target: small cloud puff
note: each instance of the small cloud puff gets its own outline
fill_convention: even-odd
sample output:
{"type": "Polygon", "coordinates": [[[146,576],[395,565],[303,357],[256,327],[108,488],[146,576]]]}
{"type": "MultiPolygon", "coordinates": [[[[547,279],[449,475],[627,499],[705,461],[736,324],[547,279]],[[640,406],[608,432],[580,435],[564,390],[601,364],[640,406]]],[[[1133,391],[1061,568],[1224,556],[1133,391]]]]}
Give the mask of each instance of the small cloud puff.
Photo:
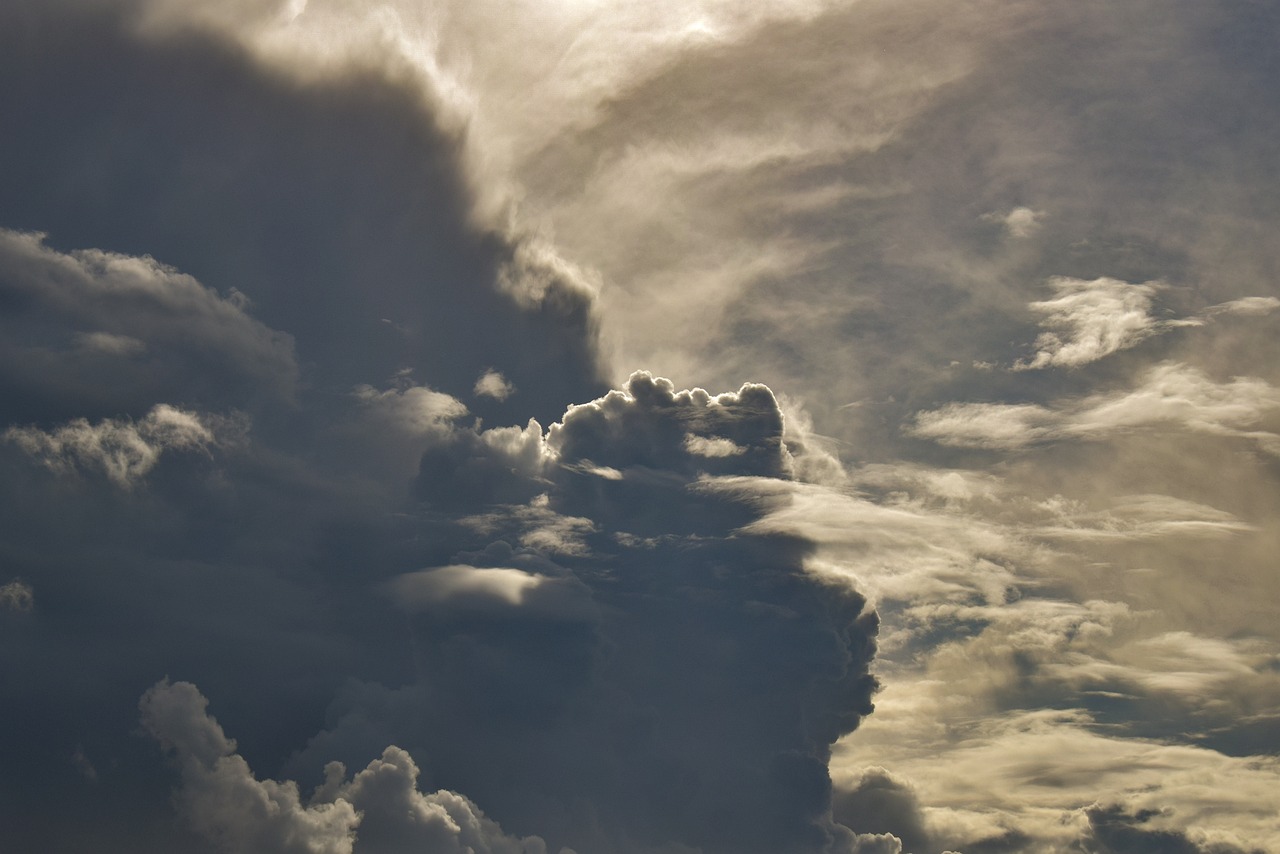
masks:
{"type": "Polygon", "coordinates": [[[20,579],[15,579],[0,587],[0,608],[22,612],[30,612],[34,606],[34,592],[31,586],[20,579]]]}
{"type": "Polygon", "coordinates": [[[745,453],[746,449],[729,439],[721,437],[706,437],[689,434],[685,437],[684,446],[685,450],[696,456],[711,458],[719,458],[735,456],[745,453]]]}
{"type": "Polygon", "coordinates": [[[1009,236],[1016,238],[1027,238],[1036,233],[1042,226],[1041,220],[1045,218],[1047,213],[1023,206],[1019,206],[1004,214],[989,213],[984,215],[982,219],[1003,224],[1009,236]]]}
{"type": "Polygon", "coordinates": [[[477,567],[461,563],[404,574],[390,581],[383,588],[401,610],[411,613],[498,614],[557,619],[590,619],[595,612],[588,591],[570,577],[555,578],[510,567],[477,567]]]}
{"type": "Polygon", "coordinates": [[[499,401],[503,401],[516,391],[515,386],[511,383],[499,372],[493,369],[489,369],[477,379],[474,388],[474,393],[478,396],[491,398],[499,401]]]}

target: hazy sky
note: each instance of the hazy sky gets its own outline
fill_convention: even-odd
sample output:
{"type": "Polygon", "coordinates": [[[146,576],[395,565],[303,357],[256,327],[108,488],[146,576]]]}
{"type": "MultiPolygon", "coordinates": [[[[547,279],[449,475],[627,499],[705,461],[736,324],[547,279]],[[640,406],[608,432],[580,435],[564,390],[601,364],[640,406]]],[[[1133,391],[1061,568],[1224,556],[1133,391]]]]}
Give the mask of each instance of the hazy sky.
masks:
{"type": "Polygon", "coordinates": [[[543,0],[5,0],[0,18],[0,851],[151,854],[995,854],[999,852],[1280,852],[1280,5],[1260,0],[851,0],[543,0]]]}

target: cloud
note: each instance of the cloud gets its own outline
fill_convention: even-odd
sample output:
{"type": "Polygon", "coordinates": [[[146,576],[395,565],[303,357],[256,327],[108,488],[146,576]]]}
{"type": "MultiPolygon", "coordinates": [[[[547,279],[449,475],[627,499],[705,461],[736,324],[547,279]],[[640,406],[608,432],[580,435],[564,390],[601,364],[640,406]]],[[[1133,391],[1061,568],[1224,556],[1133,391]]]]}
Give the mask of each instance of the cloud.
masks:
{"type": "Polygon", "coordinates": [[[825,769],[828,745],[872,710],[875,615],[849,586],[833,586],[804,570],[805,539],[743,531],[763,505],[707,486],[707,470],[742,470],[779,484],[790,466],[781,410],[768,387],[750,384],[726,395],[676,388],[669,380],[638,372],[620,389],[570,409],[551,427],[458,430],[453,448],[427,449],[416,488],[437,507],[472,506],[482,511],[453,520],[475,547],[454,552],[451,562],[394,577],[384,589],[410,617],[415,646],[433,651],[420,659],[414,685],[358,695],[297,760],[301,769],[374,740],[420,745],[437,781],[477,799],[507,827],[581,850],[660,851],[682,847],[707,851],[838,850],[853,838],[830,818],[830,785],[825,769]],[[690,448],[689,436],[732,441],[739,453],[708,457],[690,448]],[[737,710],[727,724],[721,711],[737,710]],[[464,468],[441,468],[463,459],[464,468]]]}
{"type": "Polygon", "coordinates": [[[1097,394],[1059,402],[1052,407],[1033,404],[952,403],[935,410],[918,412],[907,433],[953,447],[1017,449],[1043,443],[1067,440],[1101,441],[1124,433],[1180,431],[1252,440],[1269,453],[1280,453],[1280,435],[1255,428],[1280,406],[1280,391],[1260,378],[1236,377],[1227,382],[1217,382],[1193,366],[1167,361],[1148,370],[1133,390],[1097,394]]]}
{"type": "Polygon", "coordinates": [[[515,387],[502,376],[497,370],[489,369],[478,378],[474,387],[474,393],[478,396],[489,397],[499,401],[504,400],[516,391],[515,387]]]}
{"type": "MultiPolygon", "coordinates": [[[[1120,738],[1092,726],[1089,716],[1074,710],[1012,711],[975,718],[953,718],[943,710],[948,699],[915,685],[893,698],[859,737],[860,746],[849,749],[849,758],[893,763],[897,774],[908,778],[920,799],[934,846],[966,851],[984,849],[982,842],[998,843],[1001,837],[1014,843],[1003,847],[993,843],[990,850],[1065,850],[1104,844],[1108,828],[1098,826],[1113,812],[1117,830],[1144,811],[1153,811],[1133,824],[1199,845],[1185,850],[1266,851],[1275,846],[1275,830],[1263,817],[1273,809],[1276,765],[1269,757],[1235,758],[1201,748],[1163,744],[1153,740],[1120,738]],[[902,716],[931,718],[931,727],[912,730],[921,741],[911,746],[876,730],[877,725],[899,727],[907,723],[902,716]]],[[[1161,838],[1135,834],[1133,841],[1151,843],[1161,838]]],[[[1109,843],[1119,845],[1124,833],[1118,833],[1109,843]]]]}
{"type": "MultiPolygon", "coordinates": [[[[549,496],[544,492],[522,506],[504,506],[491,513],[464,518],[461,523],[489,535],[514,533],[519,539],[520,544],[547,554],[583,557],[591,554],[584,537],[596,531],[596,526],[589,517],[562,515],[551,509],[549,496]]],[[[572,469],[613,480],[620,480],[624,476],[615,470],[579,465],[572,469]]]]}
{"type": "Polygon", "coordinates": [[[295,782],[258,781],[217,722],[206,713],[207,701],[190,682],[169,683],[166,679],[146,691],[139,704],[143,726],[178,763],[183,780],[178,799],[181,810],[198,833],[214,840],[223,850],[251,850],[297,854],[349,854],[353,851],[354,831],[360,820],[356,810],[347,800],[310,807],[302,805],[295,782]]]}
{"type": "Polygon", "coordinates": [[[510,838],[466,798],[444,790],[428,795],[417,790],[419,768],[405,751],[392,745],[348,782],[340,762],[327,766],[325,782],[310,803],[303,804],[296,782],[259,781],[216,720],[206,713],[208,702],[192,683],[163,681],[150,688],[139,701],[143,725],[180,767],[182,783],[175,795],[180,809],[195,831],[225,851],[253,851],[265,854],[389,854],[407,850],[475,854],[545,854],[546,847],[538,838],[510,838]]]}
{"type": "Polygon", "coordinates": [[[193,831],[172,826],[149,746],[129,737],[138,689],[170,671],[205,687],[241,744],[215,738],[225,775],[179,800],[217,836],[242,798],[245,846],[515,850],[533,837],[599,854],[831,852],[1275,848],[1275,621],[1266,606],[1279,539],[1274,466],[1253,451],[1275,445],[1275,109],[1266,5],[995,1],[632,4],[310,3],[17,0],[0,15],[0,113],[23,117],[0,141],[0,224],[17,230],[0,262],[0,423],[45,448],[64,426],[131,428],[159,454],[141,489],[119,490],[100,457],[62,445],[59,468],[88,478],[50,478],[14,440],[0,446],[0,548],[6,570],[39,590],[39,613],[3,621],[0,846],[17,850],[203,850],[193,831]],[[139,428],[159,404],[193,416],[217,441],[172,449],[139,428]],[[228,454],[213,412],[254,424],[228,454]],[[91,755],[100,785],[89,786],[66,757],[91,755]],[[343,802],[355,812],[328,826],[316,809],[343,802]],[[475,802],[511,836],[488,833],[475,802]],[[248,765],[298,785],[254,779],[248,765]]]}
{"type": "MultiPolygon", "coordinates": [[[[26,43],[6,46],[3,73],[32,81],[28,90],[6,92],[4,110],[30,116],[19,135],[4,140],[4,162],[24,165],[0,173],[0,224],[50,233],[62,245],[138,248],[126,256],[91,250],[62,260],[32,237],[8,236],[9,254],[42,275],[24,277],[48,291],[39,304],[76,332],[126,335],[149,345],[139,358],[165,381],[149,400],[189,401],[163,392],[186,383],[222,408],[253,379],[283,377],[286,393],[305,370],[307,392],[331,394],[360,385],[376,385],[409,366],[439,391],[462,400],[486,368],[499,363],[508,382],[521,389],[521,414],[550,420],[572,401],[591,398],[603,389],[597,351],[596,298],[590,274],[506,214],[510,206],[483,200],[493,188],[471,181],[466,125],[449,105],[446,78],[423,72],[409,43],[383,39],[381,53],[366,54],[358,36],[345,49],[339,36],[316,62],[299,61],[300,51],[273,51],[254,40],[252,27],[213,25],[186,10],[166,27],[147,23],[148,10],[127,4],[23,6],[11,14],[32,23],[26,43]],[[237,377],[200,371],[219,359],[249,378],[237,377]],[[93,288],[96,264],[116,286],[93,288]],[[81,269],[59,282],[52,270],[81,269]]],[[[243,3],[223,8],[227,21],[240,20],[243,3]]]]}
{"type": "Polygon", "coordinates": [[[1054,299],[1029,303],[1029,309],[1044,316],[1039,325],[1047,330],[1035,340],[1036,354],[1032,359],[1016,361],[1011,369],[1018,371],[1057,367],[1075,368],[1098,360],[1118,351],[1132,348],[1145,339],[1179,328],[1201,326],[1219,315],[1260,316],[1268,314],[1280,305],[1280,301],[1272,297],[1244,297],[1206,308],[1199,315],[1180,319],[1157,320],[1151,313],[1154,296],[1168,286],[1158,281],[1136,284],[1105,277],[1090,281],[1058,276],[1048,281],[1057,294],[1054,299]]]}
{"type": "Polygon", "coordinates": [[[1218,304],[1205,309],[1203,313],[1206,317],[1224,314],[1250,316],[1260,316],[1268,314],[1280,307],[1280,299],[1273,297],[1258,297],[1245,297],[1218,304]]]}
{"type": "Polygon", "coordinates": [[[235,422],[184,411],[165,404],[154,406],[139,422],[109,419],[93,424],[84,419],[77,419],[48,432],[33,426],[8,428],[1,437],[56,472],[67,473],[80,469],[100,472],[116,485],[124,489],[131,488],[155,467],[163,454],[176,451],[207,451],[221,443],[216,429],[236,431],[235,422]]]}
{"type": "Polygon", "coordinates": [[[741,447],[731,440],[719,437],[711,438],[689,434],[685,440],[685,448],[694,455],[711,458],[735,456],[744,452],[745,448],[741,447]]]}
{"type": "Polygon", "coordinates": [[[292,336],[265,327],[232,298],[222,296],[190,277],[147,256],[131,256],[89,248],[65,253],[45,245],[46,235],[0,230],[0,298],[12,307],[1,324],[6,367],[0,378],[14,400],[8,408],[20,414],[25,406],[37,418],[65,411],[74,399],[103,407],[130,408],[147,399],[230,401],[229,390],[247,400],[257,393],[291,397],[298,377],[292,336]],[[43,412],[31,407],[43,402],[43,412]]]}
{"type": "Polygon", "coordinates": [[[13,579],[0,587],[0,606],[13,611],[24,612],[31,611],[35,605],[34,592],[31,586],[20,579],[13,579]]]}
{"type": "Polygon", "coordinates": [[[1028,238],[1040,230],[1042,226],[1042,220],[1046,217],[1046,213],[1024,206],[1019,206],[1002,215],[993,213],[983,215],[983,220],[998,222],[1004,225],[1009,236],[1016,238],[1028,238]]]}
{"type": "Polygon", "coordinates": [[[737,472],[783,477],[789,470],[789,456],[782,440],[783,417],[771,389],[759,384],[745,384],[736,392],[713,396],[702,389],[676,391],[672,381],[644,372],[635,372],[624,387],[594,401],[570,407],[562,420],[549,428],[547,443],[562,461],[577,462],[583,460],[621,470],[638,467],[695,473],[730,468],[737,472]]]}
{"type": "Polygon", "coordinates": [[[467,407],[454,397],[420,386],[410,386],[379,391],[368,385],[359,385],[354,392],[354,396],[385,428],[413,435],[433,437],[445,437],[453,428],[453,422],[468,413],[467,407]]]}
{"type": "Polygon", "coordinates": [[[1108,278],[1085,281],[1057,276],[1049,281],[1056,294],[1054,299],[1030,303],[1031,310],[1045,316],[1040,325],[1049,329],[1036,339],[1037,354],[1029,361],[1020,361],[1014,365],[1014,370],[1031,370],[1054,366],[1077,367],[1097,360],[1117,351],[1130,348],[1156,332],[1160,326],[1150,313],[1152,298],[1159,288],[1159,283],[1133,284],[1108,278]]]}
{"type": "Polygon", "coordinates": [[[900,850],[921,854],[932,849],[931,839],[925,824],[918,797],[910,783],[897,778],[885,769],[874,766],[862,769],[853,777],[840,780],[833,798],[833,816],[842,823],[870,834],[893,835],[898,841],[900,850]]]}

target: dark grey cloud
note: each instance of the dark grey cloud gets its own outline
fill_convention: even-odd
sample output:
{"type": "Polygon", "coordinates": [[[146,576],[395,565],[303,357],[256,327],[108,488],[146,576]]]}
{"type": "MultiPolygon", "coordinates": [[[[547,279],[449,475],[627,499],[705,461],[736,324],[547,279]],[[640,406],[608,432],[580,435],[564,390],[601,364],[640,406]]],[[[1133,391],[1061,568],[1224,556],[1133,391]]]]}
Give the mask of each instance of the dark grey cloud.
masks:
{"type": "Polygon", "coordinates": [[[422,449],[446,441],[463,417],[553,419],[570,403],[600,394],[593,286],[532,237],[483,223],[464,161],[465,127],[446,113],[428,84],[390,57],[297,74],[258,56],[227,34],[180,24],[168,30],[141,27],[137,3],[15,3],[0,9],[0,157],[0,427],[0,552],[6,591],[0,701],[12,711],[0,739],[7,767],[0,779],[0,847],[27,850],[203,850],[187,825],[174,822],[155,752],[133,737],[137,694],[166,673],[194,680],[215,697],[255,763],[274,769],[324,725],[323,710],[349,679],[396,684],[413,660],[401,617],[378,587],[389,576],[446,562],[462,540],[418,519],[409,488],[422,449]],[[492,368],[520,391],[507,401],[472,396],[476,378],[492,368]],[[26,603],[31,590],[39,605],[23,614],[7,606],[26,603]]]}
{"type": "Polygon", "coordinates": [[[1089,823],[1090,835],[1083,840],[1082,849],[1093,854],[1142,854],[1149,852],[1164,854],[1261,854],[1261,849],[1246,849],[1229,842],[1193,839],[1183,831],[1159,828],[1159,820],[1162,816],[1161,811],[1148,809],[1131,812],[1119,805],[1104,806],[1096,804],[1085,810],[1089,823]]]}
{"type": "Polygon", "coordinates": [[[193,684],[164,681],[147,690],[140,702],[143,727],[177,763],[183,780],[176,797],[180,810],[197,831],[225,852],[255,851],[264,854],[391,854],[411,851],[468,854],[545,854],[545,845],[537,838],[516,839],[508,837],[466,798],[451,792],[421,793],[417,786],[419,769],[407,753],[392,746],[348,781],[339,762],[325,767],[325,781],[306,802],[293,781],[258,780],[215,719],[206,712],[207,701],[193,684]]]}
{"type": "MultiPolygon", "coordinates": [[[[443,391],[465,398],[486,368],[500,370],[523,393],[519,414],[551,420],[569,403],[599,393],[591,285],[534,240],[480,225],[463,155],[466,132],[460,121],[447,119],[438,96],[395,57],[311,75],[270,66],[227,37],[190,25],[160,35],[143,29],[126,5],[20,4],[7,9],[0,77],[21,82],[0,94],[0,115],[15,117],[0,149],[0,226],[49,234],[49,246],[152,256],[218,293],[248,301],[258,322],[292,337],[309,386],[329,390],[383,381],[402,368],[413,368],[443,391]]],[[[80,301],[77,324],[100,323],[114,339],[89,339],[88,344],[128,351],[138,323],[196,345],[171,322],[157,328],[158,311],[129,313],[131,328],[108,316],[88,318],[80,301]]],[[[252,349],[223,340],[244,366],[263,361],[252,349]]],[[[487,414],[514,414],[493,400],[487,414]]]]}
{"type": "Polygon", "coordinates": [[[418,613],[410,625],[418,655],[416,683],[389,692],[356,686],[332,725],[294,763],[300,773],[334,754],[345,757],[379,739],[411,746],[419,752],[433,784],[467,793],[511,830],[590,851],[836,851],[853,844],[849,832],[830,820],[829,746],[871,710],[875,616],[861,596],[811,577],[803,564],[810,547],[799,538],[737,534],[761,509],[733,495],[702,488],[711,472],[783,478],[789,469],[782,415],[770,390],[757,384],[714,397],[640,372],[619,390],[571,409],[544,434],[536,425],[457,434],[465,455],[444,447],[426,452],[416,488],[436,509],[466,489],[467,505],[488,511],[459,521],[488,547],[458,553],[454,562],[398,576],[385,588],[402,609],[418,613]],[[733,454],[709,454],[689,437],[733,443],[733,454]],[[564,521],[572,519],[573,547],[565,547],[564,521]],[[445,472],[442,464],[461,460],[466,467],[445,472]]]}
{"type": "Polygon", "coordinates": [[[0,378],[10,419],[42,419],[109,415],[144,410],[154,401],[244,406],[267,399],[291,400],[298,377],[291,336],[268,329],[247,312],[243,296],[236,290],[222,296],[193,279],[148,257],[133,257],[87,248],[64,254],[47,246],[43,235],[0,230],[0,300],[6,308],[3,319],[4,374],[0,378]]]}

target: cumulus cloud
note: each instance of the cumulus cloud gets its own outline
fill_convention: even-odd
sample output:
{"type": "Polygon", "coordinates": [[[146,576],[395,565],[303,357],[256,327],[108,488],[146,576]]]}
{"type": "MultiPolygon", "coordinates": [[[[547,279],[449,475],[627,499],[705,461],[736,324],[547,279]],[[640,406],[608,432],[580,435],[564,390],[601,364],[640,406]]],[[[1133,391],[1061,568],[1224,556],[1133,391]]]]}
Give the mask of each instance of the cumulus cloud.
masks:
{"type": "Polygon", "coordinates": [[[1270,431],[1255,429],[1280,407],[1280,390],[1256,377],[1238,377],[1220,383],[1194,367],[1169,361],[1148,370],[1134,389],[1065,400],[1051,407],[1034,404],[953,403],[932,411],[918,412],[908,431],[911,435],[955,447],[1015,449],[1060,440],[1100,441],[1122,433],[1181,431],[1252,440],[1269,453],[1280,453],[1280,436],[1270,431]]]}
{"type": "Polygon", "coordinates": [[[631,376],[624,387],[592,402],[570,407],[563,419],[549,429],[547,443],[563,461],[586,460],[620,470],[637,467],[689,472],[729,469],[737,473],[782,476],[789,472],[789,455],[782,440],[783,416],[771,389],[761,384],[746,384],[737,392],[713,396],[701,388],[677,391],[670,380],[639,371],[631,376]]]}
{"type": "Polygon", "coordinates": [[[84,419],[77,419],[46,432],[35,426],[8,428],[1,436],[57,473],[67,473],[78,470],[98,471],[122,489],[131,488],[155,467],[164,453],[178,451],[207,451],[220,443],[215,427],[223,425],[235,430],[235,422],[224,422],[210,416],[184,411],[165,404],[158,404],[139,421],[109,419],[93,424],[84,419]]]}
{"type": "Polygon", "coordinates": [[[169,683],[166,679],[145,692],[139,704],[143,726],[178,763],[183,783],[178,796],[180,807],[197,832],[214,840],[227,851],[256,850],[294,854],[350,854],[359,817],[354,807],[346,801],[309,807],[302,804],[296,782],[258,781],[215,719],[206,714],[208,702],[190,682],[169,683]]]}
{"type": "Polygon", "coordinates": [[[545,845],[536,837],[520,839],[509,837],[466,798],[446,790],[426,795],[417,789],[419,769],[407,752],[392,745],[348,782],[340,762],[326,767],[326,780],[308,804],[303,802],[295,781],[258,780],[216,720],[207,713],[208,701],[192,683],[163,681],[150,688],[139,701],[143,725],[180,767],[182,783],[175,796],[184,817],[198,833],[228,852],[252,851],[273,854],[386,854],[411,850],[465,854],[545,854],[545,845]]]}
{"type": "MultiPolygon", "coordinates": [[[[199,850],[174,828],[130,728],[137,687],[179,671],[209,690],[242,742],[210,733],[211,753],[173,734],[173,755],[206,753],[178,801],[212,838],[247,848],[540,850],[530,839],[601,853],[1275,849],[1275,625],[1266,607],[1278,539],[1274,466],[1251,451],[1276,444],[1275,230],[1273,13],[1266,5],[967,1],[617,4],[362,3],[16,0],[0,12],[1,112],[24,118],[0,137],[0,223],[11,231],[0,263],[0,415],[3,566],[39,590],[40,620],[10,613],[0,654],[6,773],[0,776],[0,847],[22,850],[199,850]],[[89,489],[31,466],[19,433],[61,471],[106,472],[110,445],[49,438],[78,424],[134,430],[159,456],[136,489],[89,489]],[[197,419],[215,441],[171,448],[139,427],[161,403],[197,419]],[[255,432],[231,455],[210,412],[248,411],[255,432]],[[91,791],[66,758],[92,755],[102,785],[91,791]],[[874,650],[884,698],[870,721],[874,650]],[[648,366],[611,393],[601,378],[648,366]],[[246,761],[301,786],[255,780],[246,761]],[[245,818],[245,836],[226,828],[229,804],[245,818]],[[476,802],[512,836],[488,833],[476,802]]],[[[188,708],[185,732],[210,731],[188,708]]]]}
{"type": "Polygon", "coordinates": [[[806,571],[804,539],[743,530],[765,505],[785,497],[750,498],[709,488],[708,471],[743,471],[780,484],[790,465],[781,410],[768,387],[749,384],[732,394],[678,389],[666,379],[638,372],[620,389],[569,410],[544,433],[540,427],[459,430],[455,450],[427,449],[416,488],[437,507],[469,487],[469,500],[484,511],[455,520],[477,544],[449,563],[395,577],[384,589],[410,617],[416,644],[434,651],[419,661],[418,686],[407,687],[381,712],[363,702],[351,706],[299,761],[318,762],[322,745],[339,751],[382,732],[388,741],[423,744],[436,779],[484,803],[505,825],[581,850],[656,851],[677,845],[711,851],[838,850],[853,838],[830,818],[830,783],[824,768],[829,745],[871,711],[875,614],[849,585],[834,586],[806,571]],[[731,441],[738,453],[706,456],[690,437],[731,441]],[[479,756],[492,756],[502,775],[475,767],[479,756]],[[725,708],[735,708],[732,724],[722,725],[725,708]],[[467,458],[465,470],[440,467],[467,458]]]}

